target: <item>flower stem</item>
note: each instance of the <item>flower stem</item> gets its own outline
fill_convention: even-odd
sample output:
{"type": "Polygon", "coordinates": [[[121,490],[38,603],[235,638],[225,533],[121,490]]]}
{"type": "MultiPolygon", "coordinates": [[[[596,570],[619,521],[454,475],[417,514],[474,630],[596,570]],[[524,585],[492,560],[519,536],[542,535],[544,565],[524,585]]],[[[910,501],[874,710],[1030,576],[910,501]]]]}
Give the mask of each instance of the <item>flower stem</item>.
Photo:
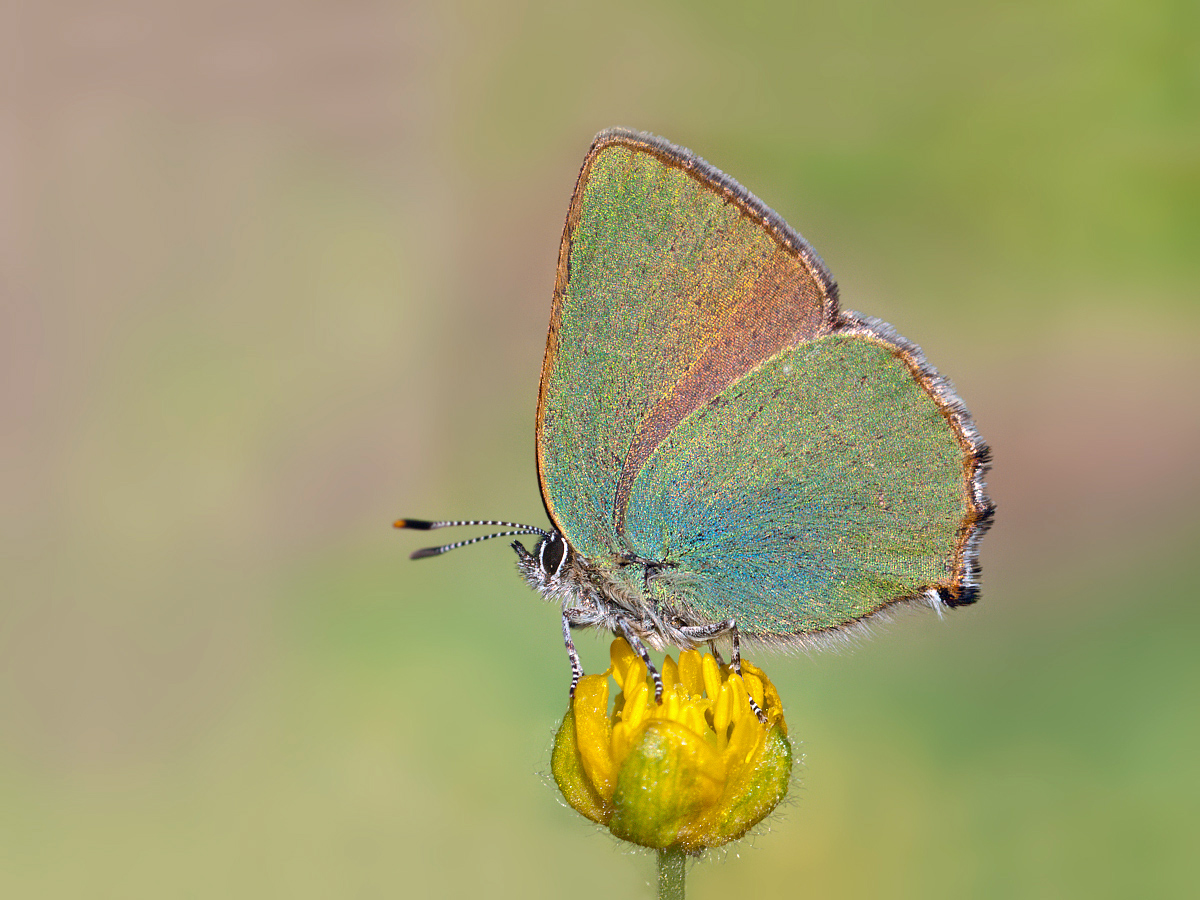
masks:
{"type": "Polygon", "coordinates": [[[685,874],[686,852],[681,848],[677,846],[657,850],[658,876],[658,894],[659,900],[684,900],[685,894],[685,874]]]}

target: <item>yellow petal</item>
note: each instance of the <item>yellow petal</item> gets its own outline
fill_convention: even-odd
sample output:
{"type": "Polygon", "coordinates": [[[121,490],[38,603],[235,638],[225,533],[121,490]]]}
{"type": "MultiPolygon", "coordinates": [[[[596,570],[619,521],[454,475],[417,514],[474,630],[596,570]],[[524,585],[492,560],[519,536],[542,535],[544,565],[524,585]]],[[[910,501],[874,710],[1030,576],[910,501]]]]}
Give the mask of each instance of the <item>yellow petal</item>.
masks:
{"type": "Polygon", "coordinates": [[[679,663],[679,680],[691,697],[700,696],[704,690],[704,682],[702,674],[701,654],[694,650],[681,652],[679,663]]]}
{"type": "Polygon", "coordinates": [[[660,674],[663,680],[665,691],[671,692],[679,682],[679,670],[677,665],[670,655],[666,655],[664,659],[660,674]]]}
{"type": "Polygon", "coordinates": [[[672,690],[664,693],[663,703],[654,711],[654,717],[669,720],[678,721],[683,713],[685,707],[684,703],[676,692],[672,690]]]}
{"type": "Polygon", "coordinates": [[[673,719],[698,734],[704,736],[706,740],[715,750],[719,747],[715,734],[704,716],[704,707],[699,703],[694,702],[686,704],[673,719]]]}
{"type": "Polygon", "coordinates": [[[615,766],[611,751],[611,736],[612,726],[608,716],[608,680],[606,676],[597,675],[583,677],[576,687],[572,708],[575,714],[575,729],[580,758],[584,772],[598,793],[605,798],[611,797],[616,781],[615,766]]]}
{"type": "Polygon", "coordinates": [[[619,685],[624,685],[629,668],[642,661],[623,638],[618,638],[611,643],[610,650],[610,661],[613,677],[619,685]]]}
{"type": "Polygon", "coordinates": [[[777,690],[774,685],[762,670],[752,663],[743,660],[743,671],[755,675],[763,684],[763,699],[760,703],[760,707],[765,711],[773,724],[778,722],[785,737],[787,733],[787,727],[783,717],[782,704],[777,690]]]}
{"type": "Polygon", "coordinates": [[[637,686],[645,684],[648,673],[645,663],[639,657],[634,657],[633,661],[626,667],[624,677],[617,682],[622,686],[622,691],[626,696],[626,703],[631,698],[637,686]]]}
{"type": "Polygon", "coordinates": [[[635,682],[625,691],[626,699],[622,714],[622,720],[632,728],[639,726],[643,720],[647,718],[651,695],[649,687],[644,680],[640,682],[635,682]]]}
{"type": "Polygon", "coordinates": [[[729,726],[732,720],[732,703],[731,690],[727,684],[721,686],[714,694],[713,713],[713,728],[718,741],[718,746],[724,748],[726,744],[729,726]]]}
{"type": "Polygon", "coordinates": [[[701,661],[701,665],[704,689],[709,698],[716,698],[722,682],[722,673],[715,660],[711,655],[704,655],[701,661]]]}
{"type": "Polygon", "coordinates": [[[744,671],[742,678],[748,693],[754,700],[761,710],[765,702],[763,681],[758,676],[748,671],[744,671]]]}
{"type": "Polygon", "coordinates": [[[552,774],[564,798],[572,808],[591,820],[604,825],[611,814],[611,806],[597,791],[584,771],[580,754],[573,710],[569,707],[555,738],[551,762],[552,774]]]}
{"type": "Polygon", "coordinates": [[[739,778],[743,768],[750,763],[765,734],[765,730],[751,709],[744,684],[739,676],[732,674],[725,686],[730,704],[734,726],[730,732],[728,743],[724,749],[723,756],[731,778],[739,778]]]}

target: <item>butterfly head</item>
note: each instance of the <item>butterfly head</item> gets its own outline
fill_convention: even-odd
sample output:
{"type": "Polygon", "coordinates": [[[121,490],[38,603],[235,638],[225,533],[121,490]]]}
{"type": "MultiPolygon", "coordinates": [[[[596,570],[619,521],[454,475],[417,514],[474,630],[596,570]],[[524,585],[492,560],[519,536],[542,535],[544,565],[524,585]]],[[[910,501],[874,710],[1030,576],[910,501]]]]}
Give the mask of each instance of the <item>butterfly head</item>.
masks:
{"type": "Polygon", "coordinates": [[[531,553],[520,541],[513,541],[512,546],[518,557],[518,569],[529,584],[540,593],[548,597],[560,594],[567,585],[572,567],[574,553],[563,537],[555,531],[550,531],[539,540],[531,553]]]}

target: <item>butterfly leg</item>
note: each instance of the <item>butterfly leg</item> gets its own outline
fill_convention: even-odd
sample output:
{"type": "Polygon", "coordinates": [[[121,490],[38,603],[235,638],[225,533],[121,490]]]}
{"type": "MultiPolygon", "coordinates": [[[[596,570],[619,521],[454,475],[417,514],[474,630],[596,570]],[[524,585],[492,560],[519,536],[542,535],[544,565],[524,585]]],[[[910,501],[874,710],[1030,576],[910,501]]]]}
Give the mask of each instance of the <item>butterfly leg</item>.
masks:
{"type": "MultiPolygon", "coordinates": [[[[731,639],[731,665],[735,673],[741,676],[742,672],[739,631],[735,619],[728,619],[723,622],[708,626],[686,626],[680,630],[689,638],[698,641],[708,641],[711,645],[716,638],[729,634],[731,639]]],[[[766,723],[767,717],[752,696],[748,696],[750,705],[760,722],[766,723]]],[[[713,654],[720,663],[720,658],[713,647],[713,654]]]]}
{"type": "Polygon", "coordinates": [[[732,665],[735,672],[741,676],[741,666],[740,643],[735,619],[729,619],[712,625],[683,626],[680,630],[687,638],[697,642],[708,642],[713,653],[719,663],[723,664],[713,644],[716,639],[727,635],[731,635],[732,653],[732,665]]]}
{"type": "Polygon", "coordinates": [[[564,641],[570,662],[572,677],[569,692],[569,696],[573,698],[577,685],[584,674],[582,664],[573,642],[570,631],[573,624],[572,609],[563,608],[562,623],[564,641]]]}
{"type": "Polygon", "coordinates": [[[618,620],[617,625],[621,635],[638,654],[646,665],[655,685],[655,702],[661,704],[664,686],[661,675],[654,665],[645,646],[624,620],[618,620]]]}

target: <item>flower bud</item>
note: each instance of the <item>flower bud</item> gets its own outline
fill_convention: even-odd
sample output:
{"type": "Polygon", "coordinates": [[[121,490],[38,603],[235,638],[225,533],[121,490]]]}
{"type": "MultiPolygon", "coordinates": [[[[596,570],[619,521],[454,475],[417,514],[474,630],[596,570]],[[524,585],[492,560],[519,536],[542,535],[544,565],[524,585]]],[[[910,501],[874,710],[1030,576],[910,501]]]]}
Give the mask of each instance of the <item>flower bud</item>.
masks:
{"type": "Polygon", "coordinates": [[[710,655],[684,650],[677,665],[668,655],[662,669],[663,703],[656,703],[646,666],[622,638],[612,643],[610,668],[602,675],[586,676],[579,683],[556,738],[552,759],[553,776],[567,802],[582,815],[608,828],[616,837],[655,849],[678,847],[693,853],[738,839],[770,813],[788,792],[793,758],[778,693],[763,671],[743,660],[741,677],[710,655]],[[609,710],[609,676],[621,688],[609,710]],[[767,718],[762,723],[750,702],[751,697],[767,718]]]}

